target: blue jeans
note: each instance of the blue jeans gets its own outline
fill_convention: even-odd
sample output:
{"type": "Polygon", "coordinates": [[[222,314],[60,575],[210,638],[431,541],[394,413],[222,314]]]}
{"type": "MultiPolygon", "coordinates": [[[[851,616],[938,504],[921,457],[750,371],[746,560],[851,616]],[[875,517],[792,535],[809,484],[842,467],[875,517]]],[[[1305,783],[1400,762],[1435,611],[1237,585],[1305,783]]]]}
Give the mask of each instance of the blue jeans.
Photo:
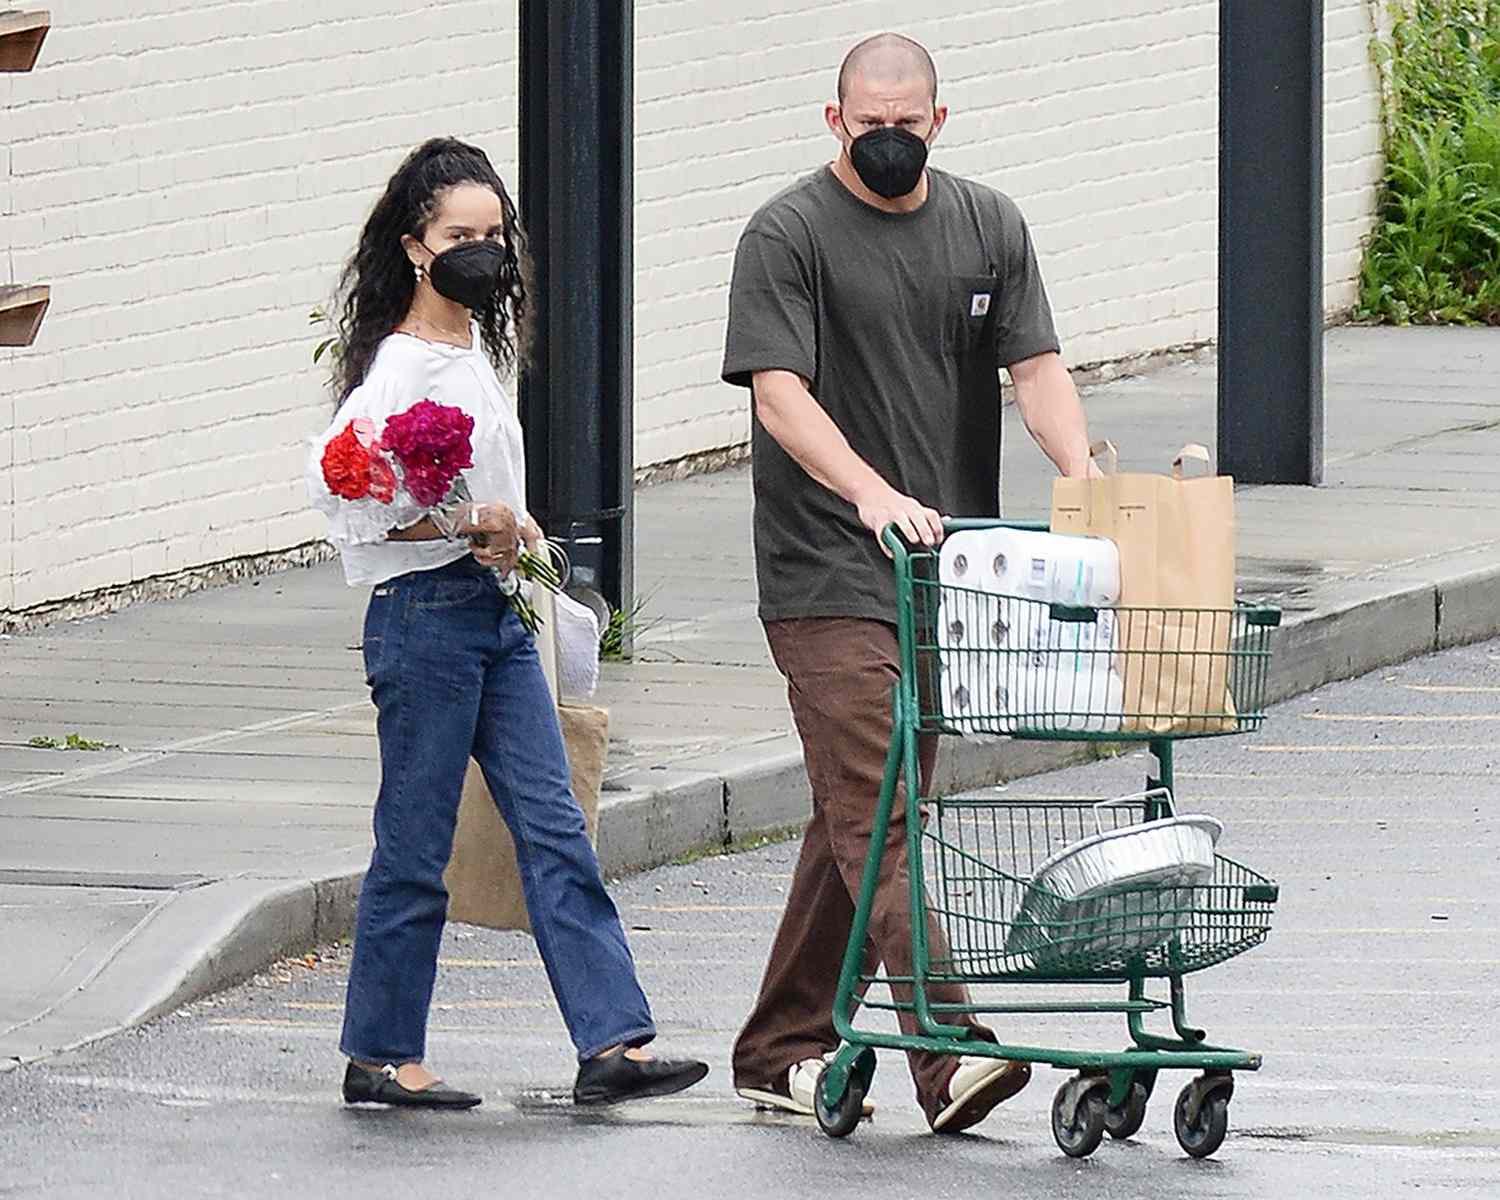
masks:
{"type": "Polygon", "coordinates": [[[618,1044],[642,1046],[656,1034],[615,906],[607,892],[573,792],[561,732],[533,639],[501,596],[493,575],[470,557],[437,569],[411,573],[375,587],[364,623],[364,661],[377,712],[382,777],[374,812],[375,851],[360,896],[341,1047],[350,1058],[375,1063],[402,1063],[425,1058],[426,1027],[448,897],[442,878],[451,849],[468,759],[476,759],[515,842],[519,872],[540,956],[580,1061],[618,1044]]]}

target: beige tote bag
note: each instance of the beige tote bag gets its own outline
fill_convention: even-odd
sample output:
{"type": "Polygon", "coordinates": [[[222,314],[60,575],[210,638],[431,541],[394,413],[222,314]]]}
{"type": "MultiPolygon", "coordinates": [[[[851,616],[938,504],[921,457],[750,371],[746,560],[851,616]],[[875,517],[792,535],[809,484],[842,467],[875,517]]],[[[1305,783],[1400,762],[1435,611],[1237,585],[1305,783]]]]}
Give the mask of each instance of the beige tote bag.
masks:
{"type": "MultiPolygon", "coordinates": [[[[452,854],[444,878],[449,893],[448,920],[498,929],[531,931],[515,856],[514,843],[477,765],[471,761],[465,778],[452,854]]],[[[563,704],[558,711],[570,767],[573,791],[584,813],[590,840],[596,840],[599,798],[607,753],[609,712],[596,706],[563,704]]],[[[556,623],[551,594],[538,587],[532,601],[544,623],[537,637],[538,648],[555,702],[557,697],[556,623]]]]}

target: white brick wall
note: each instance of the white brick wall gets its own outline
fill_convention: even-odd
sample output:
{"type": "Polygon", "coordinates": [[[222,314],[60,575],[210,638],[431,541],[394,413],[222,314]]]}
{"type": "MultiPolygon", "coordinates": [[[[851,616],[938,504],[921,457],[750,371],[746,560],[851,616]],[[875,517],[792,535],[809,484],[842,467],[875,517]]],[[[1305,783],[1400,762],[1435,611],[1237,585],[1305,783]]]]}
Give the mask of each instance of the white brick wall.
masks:
{"type": "Polygon", "coordinates": [[[36,72],[0,81],[0,279],[51,283],[54,303],[35,348],[0,355],[0,610],[14,609],[220,560],[281,549],[318,537],[322,523],[307,513],[300,478],[300,441],[329,418],[321,372],[310,365],[309,308],[325,299],[368,207],[402,154],[427,135],[450,132],[485,144],[504,173],[515,174],[516,45],[514,4],[467,0],[302,0],[52,0],[53,26],[36,72]]]}
{"type": "MultiPolygon", "coordinates": [[[[933,49],[951,115],[933,162],[1005,190],[1019,202],[1032,224],[1069,361],[1080,365],[1211,338],[1216,335],[1218,0],[1108,0],[1083,6],[1071,0],[931,0],[914,21],[904,0],[745,0],[732,6],[679,0],[639,0],[637,11],[637,460],[648,464],[743,441],[749,436],[745,397],[717,383],[728,268],[739,229],[763,199],[831,157],[836,148],[821,119],[842,56],[857,37],[887,27],[909,32],[933,49]]],[[[1349,307],[1380,168],[1378,84],[1369,54],[1372,0],[1326,0],[1326,308],[1349,307]]]]}
{"type": "MultiPolygon", "coordinates": [[[[51,282],[54,304],[36,347],[0,356],[0,612],[305,541],[321,528],[303,509],[300,441],[329,414],[305,313],[324,298],[376,191],[411,144],[447,132],[484,144],[508,179],[515,177],[516,10],[495,0],[52,0],[54,26],[36,73],[0,77],[0,280],[51,282]]],[[[768,196],[833,153],[820,114],[842,55],[856,37],[885,26],[906,29],[933,47],[954,114],[934,161],[1010,191],[1031,217],[1071,362],[1093,362],[1214,336],[1217,0],[1109,0],[1084,7],[1064,0],[931,0],[918,21],[896,0],[637,0],[637,462],[646,465],[746,440],[746,398],[717,382],[729,261],[743,221],[768,196]]],[[[1379,165],[1378,100],[1368,50],[1370,0],[1327,0],[1328,307],[1348,306],[1379,165]]]]}

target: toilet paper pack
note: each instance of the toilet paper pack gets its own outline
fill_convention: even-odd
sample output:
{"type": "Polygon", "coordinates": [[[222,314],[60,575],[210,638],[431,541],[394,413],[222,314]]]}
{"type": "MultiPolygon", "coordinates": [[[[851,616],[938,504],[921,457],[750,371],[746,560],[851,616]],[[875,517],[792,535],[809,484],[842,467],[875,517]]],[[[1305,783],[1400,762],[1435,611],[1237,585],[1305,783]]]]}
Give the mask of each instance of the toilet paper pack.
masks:
{"type": "Polygon", "coordinates": [[[948,725],[969,734],[1035,731],[1106,732],[1120,728],[1124,688],[1114,659],[1118,646],[1116,615],[1107,608],[1119,601],[1119,556],[1112,542],[1102,539],[999,528],[959,532],[946,539],[938,558],[942,600],[937,620],[941,704],[948,725]],[[1052,618],[1051,604],[1099,609],[1095,620],[1067,621],[1052,618]]]}

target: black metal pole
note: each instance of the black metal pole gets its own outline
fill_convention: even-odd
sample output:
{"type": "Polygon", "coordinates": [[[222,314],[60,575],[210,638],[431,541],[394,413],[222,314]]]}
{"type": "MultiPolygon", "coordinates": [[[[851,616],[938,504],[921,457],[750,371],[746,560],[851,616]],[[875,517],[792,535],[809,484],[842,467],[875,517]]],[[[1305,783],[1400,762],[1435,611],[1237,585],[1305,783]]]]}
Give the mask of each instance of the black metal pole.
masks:
{"type": "Polygon", "coordinates": [[[1321,0],[1220,0],[1218,450],[1219,470],[1247,483],[1318,484],[1323,470],[1322,151],[1323,6],[1321,0]]]}
{"type": "Polygon", "coordinates": [[[537,326],[533,365],[521,385],[521,412],[525,428],[530,503],[548,533],[565,543],[574,564],[573,585],[599,591],[609,602],[628,610],[632,600],[633,380],[633,0],[520,0],[520,153],[522,209],[533,255],[537,326]]]}

